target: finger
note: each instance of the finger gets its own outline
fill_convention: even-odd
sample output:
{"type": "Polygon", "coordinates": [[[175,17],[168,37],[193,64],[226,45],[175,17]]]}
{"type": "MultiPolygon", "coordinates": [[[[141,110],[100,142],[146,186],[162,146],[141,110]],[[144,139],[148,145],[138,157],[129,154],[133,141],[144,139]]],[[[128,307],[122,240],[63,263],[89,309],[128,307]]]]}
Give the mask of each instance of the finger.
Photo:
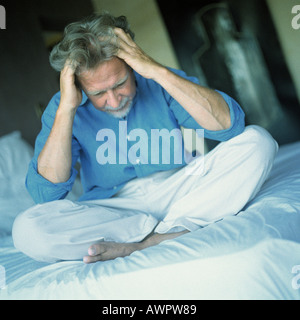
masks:
{"type": "Polygon", "coordinates": [[[76,70],[77,66],[78,68],[78,64],[77,62],[70,59],[67,59],[65,63],[64,67],[62,71],[63,71],[70,74],[74,74],[76,70]]]}
{"type": "Polygon", "coordinates": [[[134,41],[132,40],[131,36],[122,29],[120,28],[114,28],[114,31],[115,33],[118,37],[120,39],[127,43],[130,46],[134,46],[136,45],[134,41]]]}
{"type": "Polygon", "coordinates": [[[126,51],[121,48],[119,48],[116,54],[116,58],[117,57],[122,60],[130,67],[133,69],[135,69],[135,62],[134,55],[126,51]]]}
{"type": "Polygon", "coordinates": [[[120,38],[118,39],[119,41],[119,48],[123,49],[124,51],[129,52],[131,50],[132,46],[130,46],[127,42],[120,38]]]}
{"type": "Polygon", "coordinates": [[[70,84],[76,83],[75,82],[75,70],[69,65],[65,64],[65,65],[62,71],[61,72],[60,77],[61,85],[70,84]]]}
{"type": "Polygon", "coordinates": [[[126,42],[121,39],[119,39],[119,46],[117,54],[119,57],[123,59],[130,56],[135,56],[136,48],[134,48],[126,43],[126,42]]]}
{"type": "Polygon", "coordinates": [[[130,62],[135,55],[133,49],[133,47],[129,46],[127,43],[120,39],[119,40],[119,47],[116,53],[116,56],[128,63],[130,62]]]}
{"type": "Polygon", "coordinates": [[[120,48],[119,48],[116,54],[117,57],[125,61],[128,57],[129,54],[124,50],[120,48]]]}

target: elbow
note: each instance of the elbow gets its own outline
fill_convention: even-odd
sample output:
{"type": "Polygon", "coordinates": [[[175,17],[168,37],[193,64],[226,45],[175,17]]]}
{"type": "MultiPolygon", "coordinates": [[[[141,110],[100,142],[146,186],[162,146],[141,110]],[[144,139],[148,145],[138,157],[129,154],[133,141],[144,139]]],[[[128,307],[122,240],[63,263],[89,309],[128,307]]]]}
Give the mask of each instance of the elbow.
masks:
{"type": "Polygon", "coordinates": [[[228,105],[224,99],[222,99],[222,108],[221,106],[222,114],[221,112],[222,116],[221,117],[222,121],[220,121],[220,125],[222,126],[222,130],[226,130],[231,128],[232,124],[231,116],[230,111],[230,109],[228,105]]]}
{"type": "Polygon", "coordinates": [[[226,115],[222,124],[223,130],[226,130],[231,128],[232,123],[230,113],[228,108],[228,114],[226,115]]]}
{"type": "Polygon", "coordinates": [[[231,128],[232,124],[230,113],[229,111],[228,114],[223,114],[216,115],[214,116],[215,122],[215,127],[214,131],[220,131],[227,130],[231,128]]]}

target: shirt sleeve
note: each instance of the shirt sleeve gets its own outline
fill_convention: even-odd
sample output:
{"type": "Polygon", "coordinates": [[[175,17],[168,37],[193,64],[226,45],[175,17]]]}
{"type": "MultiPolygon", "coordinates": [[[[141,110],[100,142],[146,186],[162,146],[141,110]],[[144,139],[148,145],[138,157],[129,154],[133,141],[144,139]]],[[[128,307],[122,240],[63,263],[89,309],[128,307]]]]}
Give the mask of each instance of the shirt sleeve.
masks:
{"type": "Polygon", "coordinates": [[[77,141],[73,136],[72,141],[72,166],[69,180],[62,183],[52,183],[39,174],[37,168],[37,159],[46,142],[51,130],[60,99],[60,94],[58,93],[50,101],[42,117],[42,128],[36,140],[34,156],[29,165],[25,183],[28,191],[36,203],[42,203],[61,199],[65,198],[69,191],[71,190],[77,174],[77,172],[74,168],[79,156],[80,147],[77,141]]]}
{"type": "MultiPolygon", "coordinates": [[[[205,138],[218,141],[226,141],[243,132],[245,127],[245,115],[241,107],[235,100],[225,93],[219,90],[215,90],[220,94],[226,102],[230,110],[231,124],[230,128],[223,130],[214,131],[205,129],[200,126],[194,119],[179,103],[166,92],[165,91],[165,96],[168,102],[169,106],[173,113],[179,125],[185,128],[198,129],[203,129],[205,138]]],[[[174,73],[194,83],[199,84],[199,80],[195,77],[188,77],[183,71],[171,69],[174,73]]]]}

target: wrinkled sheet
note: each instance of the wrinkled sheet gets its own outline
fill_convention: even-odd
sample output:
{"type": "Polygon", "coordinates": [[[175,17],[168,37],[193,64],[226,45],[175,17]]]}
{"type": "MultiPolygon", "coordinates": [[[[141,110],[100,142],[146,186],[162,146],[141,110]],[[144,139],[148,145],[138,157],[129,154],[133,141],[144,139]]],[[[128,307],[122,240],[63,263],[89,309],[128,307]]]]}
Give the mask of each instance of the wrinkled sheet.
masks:
{"type": "Polygon", "coordinates": [[[0,299],[177,299],[300,299],[300,143],[294,143],[280,148],[270,176],[259,193],[238,215],[228,217],[220,221],[172,240],[165,241],[158,245],[132,254],[128,257],[87,265],[80,261],[69,261],[50,264],[36,262],[14,249],[10,235],[0,238],[0,264],[5,271],[5,287],[0,290],[0,299]]]}

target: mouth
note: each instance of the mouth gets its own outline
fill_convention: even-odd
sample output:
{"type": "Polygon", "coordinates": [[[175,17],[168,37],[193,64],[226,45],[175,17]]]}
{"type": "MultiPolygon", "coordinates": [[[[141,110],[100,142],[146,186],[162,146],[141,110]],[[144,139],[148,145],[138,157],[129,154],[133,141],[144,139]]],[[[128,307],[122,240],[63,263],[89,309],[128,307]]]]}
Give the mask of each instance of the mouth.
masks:
{"type": "Polygon", "coordinates": [[[109,105],[108,105],[104,107],[104,111],[120,111],[126,107],[128,102],[130,101],[129,97],[124,97],[121,101],[118,107],[116,108],[109,105]]]}
{"type": "Polygon", "coordinates": [[[121,101],[119,106],[118,108],[114,108],[110,106],[106,106],[104,110],[106,112],[114,116],[114,117],[121,118],[127,116],[130,110],[132,105],[132,101],[130,98],[126,97],[121,101]]]}

